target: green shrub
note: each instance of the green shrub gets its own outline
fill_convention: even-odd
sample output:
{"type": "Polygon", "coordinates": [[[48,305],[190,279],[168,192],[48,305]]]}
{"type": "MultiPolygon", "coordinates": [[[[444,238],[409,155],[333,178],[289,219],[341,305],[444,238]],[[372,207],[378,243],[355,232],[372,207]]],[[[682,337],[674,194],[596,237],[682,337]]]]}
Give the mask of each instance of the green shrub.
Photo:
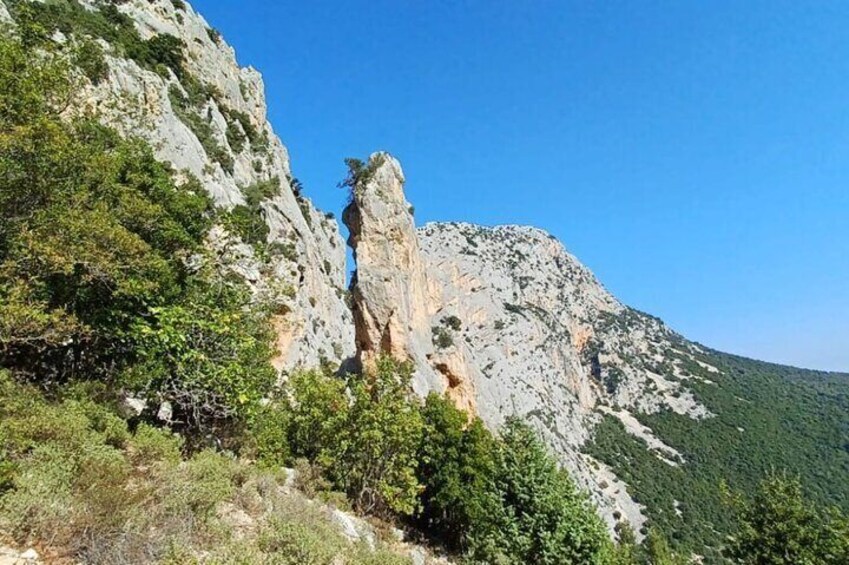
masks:
{"type": "Polygon", "coordinates": [[[121,55],[126,56],[148,70],[156,70],[160,67],[170,68],[178,77],[183,76],[183,43],[172,35],[155,35],[146,41],[140,37],[131,18],[120,12],[113,3],[103,3],[93,10],[87,9],[75,0],[57,0],[43,3],[24,0],[10,0],[7,4],[21,31],[22,40],[26,46],[52,47],[52,37],[57,30],[67,36],[90,37],[106,40],[121,55]]]}
{"type": "Polygon", "coordinates": [[[443,349],[448,348],[454,345],[453,337],[448,329],[436,326],[432,328],[432,336],[433,344],[438,348],[443,349]]]}
{"type": "Polygon", "coordinates": [[[289,444],[290,422],[290,413],[287,406],[282,403],[275,403],[259,408],[249,427],[248,436],[255,455],[262,464],[270,466],[282,466],[291,461],[291,452],[289,444]]]}
{"type": "Polygon", "coordinates": [[[225,133],[229,144],[233,152],[237,154],[241,153],[244,150],[247,139],[247,137],[239,127],[232,123],[228,123],[225,133]]]}
{"type": "Polygon", "coordinates": [[[532,430],[519,420],[510,419],[501,431],[501,444],[496,456],[492,496],[490,500],[495,502],[473,524],[469,537],[470,555],[475,562],[491,563],[504,561],[510,563],[569,564],[600,563],[610,552],[610,543],[605,526],[584,494],[578,490],[565,471],[561,470],[532,430]]]}
{"type": "Polygon", "coordinates": [[[348,430],[349,406],[344,380],[315,371],[294,374],[287,385],[293,402],[290,407],[289,444],[293,456],[305,458],[325,468],[332,468],[337,462],[337,456],[348,430]]]}
{"type": "Polygon", "coordinates": [[[735,563],[750,564],[767,563],[771,564],[814,563],[825,565],[849,563],[849,521],[836,509],[824,513],[802,495],[802,486],[798,479],[780,475],[773,475],[766,478],[750,500],[739,495],[729,495],[729,502],[735,512],[738,526],[733,535],[728,538],[724,551],[725,556],[735,563]]]}
{"type": "Polygon", "coordinates": [[[108,76],[109,68],[104,56],[102,48],[95,42],[91,40],[84,40],[77,46],[73,61],[74,64],[82,70],[84,74],[93,84],[97,85],[108,76]]]}
{"type": "Polygon", "coordinates": [[[491,508],[492,482],[495,476],[495,454],[498,448],[496,440],[478,418],[470,422],[467,414],[455,406],[451,400],[431,393],[427,398],[422,409],[424,428],[419,454],[417,475],[423,487],[420,510],[415,517],[422,530],[430,533],[457,551],[465,549],[468,538],[472,530],[491,508]]]}
{"type": "Polygon", "coordinates": [[[452,330],[456,331],[460,331],[462,328],[462,322],[458,316],[454,315],[450,315],[442,319],[442,323],[446,326],[452,330]]]}
{"type": "Polygon", "coordinates": [[[207,279],[194,278],[180,301],[170,305],[151,309],[151,318],[136,321],[131,330],[139,363],[127,371],[125,380],[133,389],[158,391],[160,399],[172,402],[176,411],[175,418],[189,429],[204,429],[208,422],[234,417],[249,418],[259,409],[261,399],[270,391],[277,376],[269,361],[272,355],[270,329],[265,312],[252,308],[250,294],[242,284],[235,285],[212,276],[207,279]]]}
{"type": "Polygon", "coordinates": [[[230,232],[237,236],[243,241],[256,247],[262,247],[267,241],[270,230],[265,220],[262,209],[258,207],[254,208],[246,205],[237,205],[230,210],[224,217],[224,225],[230,232]]]}
{"type": "Polygon", "coordinates": [[[129,443],[129,453],[132,460],[138,464],[154,462],[164,462],[170,464],[176,464],[180,460],[183,447],[183,441],[181,437],[169,431],[153,427],[142,422],[137,428],[129,443]]]}
{"type": "Polygon", "coordinates": [[[399,364],[390,358],[384,357],[377,360],[375,370],[349,377],[349,387],[353,399],[348,420],[344,449],[337,459],[338,463],[333,470],[338,482],[348,494],[357,508],[368,513],[384,513],[390,511],[404,515],[411,515],[417,509],[419,485],[416,475],[416,456],[422,433],[422,420],[418,405],[411,400],[411,367],[399,364]]]}

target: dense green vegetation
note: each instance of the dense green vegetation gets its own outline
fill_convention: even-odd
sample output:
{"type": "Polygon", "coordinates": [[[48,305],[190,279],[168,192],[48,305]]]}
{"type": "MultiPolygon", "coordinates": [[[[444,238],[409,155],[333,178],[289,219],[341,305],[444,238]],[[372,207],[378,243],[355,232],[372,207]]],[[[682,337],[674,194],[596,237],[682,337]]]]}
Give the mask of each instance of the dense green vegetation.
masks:
{"type": "Polygon", "coordinates": [[[838,565],[849,563],[849,520],[836,510],[823,512],[803,496],[801,483],[796,479],[781,475],[773,475],[761,483],[751,500],[738,494],[725,492],[736,514],[737,526],[723,553],[735,563],[747,563],[816,565],[838,565]]]}
{"type": "Polygon", "coordinates": [[[498,436],[491,434],[479,420],[471,420],[448,400],[431,394],[422,405],[410,395],[410,368],[383,357],[372,371],[341,377],[314,372],[294,376],[279,400],[258,419],[252,433],[259,458],[273,464],[292,463],[303,457],[312,467],[311,473],[325,480],[325,489],[343,491],[356,510],[407,521],[475,563],[606,563],[615,552],[601,521],[585,496],[558,466],[529,427],[516,420],[509,421],[498,436]]]}
{"type": "Polygon", "coordinates": [[[262,309],[247,309],[250,298],[241,282],[225,279],[206,265],[202,240],[215,219],[211,203],[197,180],[176,186],[169,170],[155,160],[149,147],[138,141],[121,139],[116,133],[91,121],[64,122],[58,117],[73,87],[64,59],[48,54],[35,56],[21,44],[3,39],[0,51],[0,170],[0,348],[0,365],[45,386],[81,379],[98,379],[158,402],[170,401],[176,409],[175,420],[191,428],[205,427],[234,413],[249,414],[271,386],[275,374],[266,364],[271,352],[262,309]]]}
{"type": "Polygon", "coordinates": [[[631,436],[615,418],[607,417],[598,428],[589,452],[610,465],[630,485],[633,498],[647,506],[651,522],[669,535],[674,547],[691,549],[717,559],[725,536],[737,527],[736,521],[723,502],[718,485],[724,481],[733,489],[743,492],[754,492],[761,478],[778,469],[799,476],[812,502],[818,505],[835,505],[849,510],[849,443],[849,377],[803,370],[754,361],[710,351],[699,360],[718,367],[723,373],[711,372],[691,361],[686,370],[707,380],[690,379],[685,385],[717,416],[697,421],[669,412],[638,416],[642,423],[652,428],[659,438],[682,453],[687,463],[679,467],[670,467],[651,454],[644,442],[631,436]]]}

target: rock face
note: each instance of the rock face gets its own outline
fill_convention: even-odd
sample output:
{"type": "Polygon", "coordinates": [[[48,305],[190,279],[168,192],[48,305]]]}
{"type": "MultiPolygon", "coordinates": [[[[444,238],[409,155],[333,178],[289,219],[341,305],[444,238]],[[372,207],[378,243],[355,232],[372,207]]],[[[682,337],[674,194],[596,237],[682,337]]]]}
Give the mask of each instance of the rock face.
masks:
{"type": "Polygon", "coordinates": [[[367,367],[379,354],[386,353],[400,360],[412,360],[424,369],[423,376],[428,387],[438,387],[425,363],[433,349],[430,338],[427,280],[412,216],[403,192],[404,176],[399,163],[386,153],[372,154],[358,182],[352,188],[352,200],[343,213],[343,220],[350,232],[348,241],[358,266],[351,285],[358,360],[367,367]]]}
{"type": "MultiPolygon", "coordinates": [[[[315,209],[309,200],[300,194],[291,172],[288,153],[267,120],[264,84],[257,70],[239,67],[234,52],[187,2],[173,3],[169,0],[130,0],[114,4],[133,20],[142,39],[165,33],[179,38],[184,42],[185,74],[179,78],[171,71],[157,73],[140,67],[135,61],[120,56],[117,49],[101,40],[109,68],[108,76],[97,85],[88,81],[74,109],[78,112],[87,112],[126,135],[141,137],[149,142],[160,160],[172,163],[175,169],[198,178],[218,206],[228,208],[245,203],[245,191],[253,185],[278,179],[280,187],[279,193],[260,202],[260,212],[269,229],[265,253],[260,256],[254,248],[220,227],[213,230],[209,240],[221,268],[238,272],[257,294],[279,303],[276,321],[278,354],[275,364],[282,370],[318,364],[322,360],[341,361],[354,353],[351,311],[345,303],[346,251],[336,221],[315,209]],[[202,92],[197,108],[182,108],[179,101],[196,97],[202,92]]],[[[9,16],[5,5],[0,0],[0,21],[9,16]]],[[[80,4],[95,10],[96,0],[80,0],[80,4]]]]}
{"type": "Polygon", "coordinates": [[[375,153],[370,158],[358,181],[352,188],[351,201],[344,211],[343,219],[350,232],[348,242],[353,250],[357,268],[351,284],[358,361],[367,367],[378,355],[387,354],[401,361],[413,361],[416,371],[413,388],[420,394],[448,391],[461,406],[474,411],[475,398],[468,387],[475,382],[469,377],[466,361],[470,356],[462,344],[440,347],[450,351],[437,351],[440,328],[432,323],[433,316],[440,310],[438,285],[430,279],[419,244],[410,205],[406,200],[403,190],[405,179],[399,163],[387,153],[375,153]]]}
{"type": "Polygon", "coordinates": [[[592,493],[611,526],[617,511],[639,529],[644,520],[640,507],[629,498],[623,484],[609,470],[580,452],[600,414],[609,413],[619,418],[630,432],[647,441],[657,455],[670,464],[677,464],[681,457],[633,419],[632,411],[653,412],[666,408],[697,419],[711,416],[680,384],[690,377],[683,368],[693,346],[657,320],[620,304],[554,237],[536,228],[513,226],[488,228],[466,224],[429,224],[418,230],[421,253],[432,285],[436,287],[432,324],[453,316],[455,328],[446,328],[455,343],[463,343],[464,361],[479,414],[491,428],[498,428],[508,416],[518,415],[538,429],[574,476],[592,493]],[[675,350],[681,361],[670,361],[669,352],[675,350]],[[675,374],[674,380],[663,375],[675,374]]]}
{"type": "Polygon", "coordinates": [[[615,513],[625,516],[638,530],[644,520],[640,507],[628,495],[624,486],[609,469],[580,452],[601,414],[616,415],[631,433],[645,440],[659,458],[672,466],[682,462],[681,456],[638,423],[632,413],[668,409],[697,419],[711,416],[680,384],[691,377],[684,368],[695,348],[656,319],[623,306],[555,238],[538,229],[518,226],[487,228],[466,224],[429,224],[415,232],[410,207],[403,194],[404,176],[396,159],[382,153],[371,156],[363,182],[354,187],[351,203],[343,214],[358,267],[351,285],[358,355],[365,364],[381,353],[415,363],[414,389],[422,395],[430,391],[447,392],[458,405],[478,415],[495,430],[510,416],[518,415],[538,429],[576,478],[592,493],[612,526],[615,513]]]}

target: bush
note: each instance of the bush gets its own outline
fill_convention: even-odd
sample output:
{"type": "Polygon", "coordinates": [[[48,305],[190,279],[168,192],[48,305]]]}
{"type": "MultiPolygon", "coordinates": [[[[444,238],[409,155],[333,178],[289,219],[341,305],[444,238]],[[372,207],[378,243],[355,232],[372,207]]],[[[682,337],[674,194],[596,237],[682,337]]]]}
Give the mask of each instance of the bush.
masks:
{"type": "Polygon", "coordinates": [[[411,367],[399,364],[390,358],[385,357],[378,360],[374,371],[350,377],[349,385],[353,400],[349,415],[346,442],[334,470],[338,482],[360,511],[383,513],[390,511],[409,516],[416,510],[419,485],[415,474],[417,449],[421,440],[422,422],[418,406],[410,400],[411,367]]]}
{"type": "Polygon", "coordinates": [[[460,331],[462,328],[462,322],[459,317],[455,315],[451,315],[442,319],[442,323],[449,328],[454,331],[460,331]]]}
{"type": "Polygon", "coordinates": [[[292,459],[289,441],[291,415],[287,407],[282,403],[273,403],[268,405],[260,407],[251,421],[248,431],[248,436],[253,453],[262,464],[273,467],[278,467],[288,464],[292,459]]]}
{"type": "Polygon", "coordinates": [[[32,57],[19,43],[0,38],[0,67],[13,72],[0,75],[0,127],[9,133],[0,149],[0,165],[5,173],[0,180],[0,365],[46,386],[62,385],[78,376],[136,390],[153,399],[172,402],[177,408],[177,421],[187,430],[199,431],[218,419],[249,416],[274,381],[267,313],[253,304],[244,284],[223,281],[211,269],[188,270],[186,257],[200,254],[203,241],[214,219],[211,203],[196,179],[177,187],[169,169],[155,160],[151,148],[139,140],[124,140],[114,131],[89,121],[66,123],[59,114],[69,88],[66,68],[52,57],[32,57]]]}
{"type": "Polygon", "coordinates": [[[560,469],[531,429],[517,419],[510,419],[502,430],[501,444],[496,457],[492,499],[496,503],[473,524],[469,538],[470,556],[476,562],[492,563],[505,561],[509,563],[572,564],[597,563],[610,552],[610,543],[606,529],[585,495],[579,491],[566,473],[560,469]]]}
{"type": "Polygon", "coordinates": [[[288,388],[291,394],[289,437],[289,443],[293,456],[306,458],[328,470],[338,463],[337,458],[348,430],[349,406],[344,380],[316,371],[295,374],[288,383],[288,388]]]}
{"type": "Polygon", "coordinates": [[[83,73],[93,84],[97,85],[108,76],[109,68],[104,56],[102,48],[96,42],[89,40],[84,40],[79,45],[76,50],[73,61],[75,65],[81,69],[83,73]]]}
{"type": "Polygon", "coordinates": [[[176,405],[175,419],[190,430],[201,430],[214,421],[235,417],[249,418],[259,410],[260,402],[271,389],[277,376],[271,365],[271,336],[266,314],[252,306],[249,292],[240,284],[236,286],[210,276],[209,280],[195,278],[179,302],[167,306],[151,309],[151,318],[137,321],[131,328],[139,363],[127,371],[125,381],[134,389],[157,392],[161,400],[166,400],[176,405]]]}
{"type": "Polygon", "coordinates": [[[432,327],[432,340],[434,345],[438,348],[443,349],[448,348],[454,345],[453,337],[448,329],[441,327],[432,327]]]}
{"type": "Polygon", "coordinates": [[[104,3],[93,10],[87,9],[75,0],[60,0],[48,3],[32,2],[25,0],[9,0],[7,4],[21,31],[21,36],[25,46],[53,47],[52,37],[57,30],[67,36],[82,38],[87,36],[104,40],[115,48],[119,54],[130,58],[147,70],[157,70],[161,67],[169,68],[179,77],[183,75],[183,43],[172,35],[155,35],[146,41],[141,38],[132,19],[120,12],[114,4],[104,3]]]}
{"type": "Polygon", "coordinates": [[[735,511],[738,527],[735,534],[727,539],[724,555],[735,563],[748,564],[767,563],[771,564],[812,563],[827,565],[849,563],[849,521],[836,509],[825,512],[819,509],[804,498],[799,480],[782,475],[771,475],[763,481],[751,500],[729,493],[729,503],[735,511]]]}
{"type": "Polygon", "coordinates": [[[457,408],[450,400],[431,393],[427,398],[422,409],[424,428],[419,454],[417,475],[423,487],[420,510],[416,515],[416,523],[423,529],[443,541],[454,550],[460,551],[466,548],[469,534],[491,509],[493,487],[492,482],[495,476],[495,454],[498,448],[495,438],[484,426],[481,420],[476,418],[470,422],[467,414],[457,408]]]}

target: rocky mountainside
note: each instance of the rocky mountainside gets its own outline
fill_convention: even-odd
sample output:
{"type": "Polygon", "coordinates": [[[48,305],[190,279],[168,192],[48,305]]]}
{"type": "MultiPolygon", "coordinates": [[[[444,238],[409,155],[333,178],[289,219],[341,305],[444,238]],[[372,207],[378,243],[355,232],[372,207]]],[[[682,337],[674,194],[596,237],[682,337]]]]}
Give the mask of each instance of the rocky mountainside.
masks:
{"type": "MultiPolygon", "coordinates": [[[[849,454],[839,436],[848,429],[849,380],[757,364],[713,352],[680,336],[656,318],[622,305],[556,238],[532,227],[434,223],[417,228],[404,192],[404,174],[397,159],[378,152],[351,174],[352,200],[343,215],[356,261],[356,275],[346,289],[346,250],[336,219],[315,209],[292,174],[287,151],[267,120],[263,82],[257,70],[239,67],[233,50],[186,1],[130,0],[113,3],[145,39],[172,36],[181,40],[185,63],[182,68],[152,67],[127,54],[111,37],[93,37],[105,54],[106,72],[83,79],[82,92],[69,112],[89,113],[128,136],[142,136],[180,175],[196,177],[218,206],[231,211],[233,220],[214,227],[208,241],[221,270],[236,273],[248,282],[257,298],[275,304],[276,365],[282,374],[326,362],[370,364],[382,353],[414,364],[416,393],[440,392],[496,430],[509,416],[519,416],[535,426],[561,461],[593,497],[611,527],[624,518],[644,533],[646,520],[662,522],[673,533],[677,527],[714,531],[721,517],[718,510],[707,516],[695,508],[703,499],[685,500],[686,493],[662,494],[654,477],[690,487],[694,497],[729,473],[743,485],[777,458],[812,480],[816,489],[831,490],[838,504],[849,504],[849,492],[838,486],[841,472],[849,472],[849,454]],[[802,439],[764,448],[763,440],[789,434],[802,439]],[[735,462],[722,459],[722,444],[732,441],[735,462]],[[768,410],[778,404],[793,412],[780,420],[768,410]]],[[[0,0],[0,20],[8,22],[25,0],[0,0]]],[[[94,0],[66,3],[92,12],[102,5],[94,0]]],[[[80,39],[57,32],[56,41],[72,43],[80,39]]]]}
{"type": "MultiPolygon", "coordinates": [[[[221,266],[243,275],[257,293],[280,303],[281,315],[277,320],[279,358],[276,365],[281,369],[316,365],[322,359],[342,359],[353,352],[353,335],[350,312],[345,303],[345,246],[335,220],[318,211],[304,195],[291,171],[288,152],[269,124],[263,81],[256,69],[239,67],[234,51],[187,2],[136,0],[118,3],[119,11],[131,18],[143,40],[158,36],[173,36],[182,39],[185,63],[180,77],[171,69],[149,69],[126,55],[106,38],[96,38],[104,51],[108,70],[99,81],[86,81],[73,111],[91,114],[126,135],[142,137],[152,145],[158,158],[197,178],[219,206],[230,208],[247,205],[268,227],[260,250],[225,229],[215,229],[210,243],[219,253],[221,266]],[[250,189],[264,183],[279,183],[280,190],[260,202],[247,202],[250,189]]],[[[0,20],[11,20],[8,9],[23,2],[0,2],[0,20]]],[[[82,0],[70,3],[92,11],[102,4],[95,0],[82,0]]]]}
{"type": "Polygon", "coordinates": [[[363,179],[353,188],[353,201],[344,214],[357,263],[356,277],[352,284],[358,351],[367,357],[383,351],[401,359],[413,359],[417,368],[417,390],[447,392],[458,404],[480,416],[493,430],[514,414],[534,424],[580,482],[593,493],[612,526],[622,514],[638,527],[645,521],[639,505],[630,498],[625,487],[608,468],[581,452],[601,414],[610,414],[619,419],[631,433],[646,441],[658,458],[672,466],[684,462],[680,453],[663,443],[634,417],[634,413],[670,410],[694,419],[711,417],[711,412],[694,398],[684,383],[696,377],[686,369],[700,348],[681,339],[657,319],[623,306],[553,237],[535,228],[512,226],[486,228],[469,224],[428,224],[417,231],[403,191],[404,177],[399,163],[388,154],[372,154],[363,179]]]}
{"type": "Polygon", "coordinates": [[[491,429],[497,429],[508,417],[517,416],[535,426],[568,470],[592,496],[611,529],[623,518],[644,535],[652,521],[692,547],[716,548],[728,524],[719,489],[721,480],[752,488],[754,479],[779,466],[804,476],[826,504],[848,505],[849,493],[836,476],[849,473],[849,454],[844,441],[849,429],[849,377],[760,363],[715,352],[680,336],[656,318],[623,305],[554,237],[537,228],[518,226],[483,227],[464,223],[432,223],[415,230],[412,208],[403,195],[404,176],[399,162],[386,153],[375,153],[357,174],[345,218],[357,264],[352,289],[358,356],[366,360],[382,352],[416,363],[416,391],[446,393],[456,404],[481,417],[491,429]]]}

